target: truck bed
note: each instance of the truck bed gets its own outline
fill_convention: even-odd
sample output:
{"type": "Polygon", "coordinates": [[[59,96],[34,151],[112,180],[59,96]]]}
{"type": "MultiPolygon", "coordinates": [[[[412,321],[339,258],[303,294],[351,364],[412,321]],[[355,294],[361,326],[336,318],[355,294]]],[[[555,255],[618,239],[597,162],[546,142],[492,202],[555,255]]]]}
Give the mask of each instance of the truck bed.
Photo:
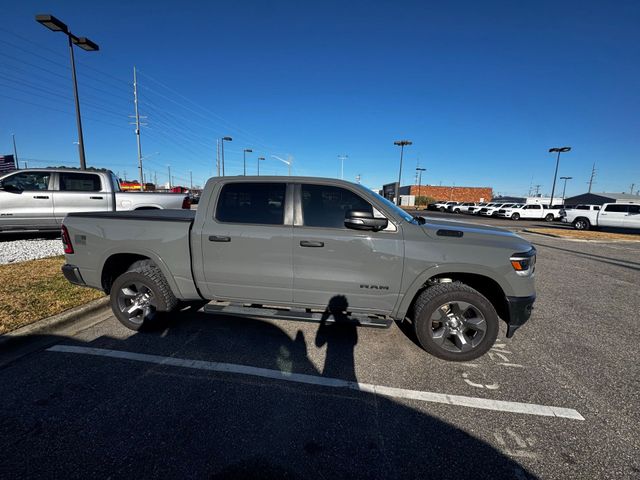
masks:
{"type": "Polygon", "coordinates": [[[148,221],[158,221],[183,222],[192,223],[195,217],[196,210],[174,209],[165,209],[163,210],[140,210],[113,212],[84,212],[70,213],[66,216],[73,217],[98,218],[105,218],[122,219],[148,221]]]}
{"type": "Polygon", "coordinates": [[[78,267],[86,284],[97,289],[102,287],[102,273],[104,266],[113,261],[114,255],[127,254],[151,259],[162,271],[178,299],[189,299],[200,298],[195,285],[191,268],[191,251],[190,236],[196,212],[191,210],[168,210],[145,210],[114,212],[84,212],[70,213],[62,224],[67,228],[74,253],[67,255],[67,262],[78,267]]]}

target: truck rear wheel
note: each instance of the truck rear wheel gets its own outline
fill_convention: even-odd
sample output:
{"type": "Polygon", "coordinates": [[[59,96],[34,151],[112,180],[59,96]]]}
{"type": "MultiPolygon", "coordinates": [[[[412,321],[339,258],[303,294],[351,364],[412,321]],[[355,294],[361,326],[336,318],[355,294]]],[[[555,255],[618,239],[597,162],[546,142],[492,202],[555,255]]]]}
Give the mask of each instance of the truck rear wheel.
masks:
{"type": "Polygon", "coordinates": [[[520,214],[516,212],[517,213],[513,213],[511,217],[512,219],[513,220],[518,221],[520,218],[520,214]]]}
{"type": "Polygon", "coordinates": [[[483,355],[492,347],[497,337],[499,326],[498,316],[492,304],[476,290],[460,282],[438,283],[424,290],[415,302],[414,329],[420,345],[429,353],[441,359],[452,361],[470,361],[483,355]]]}
{"type": "Polygon", "coordinates": [[[554,215],[550,213],[545,216],[545,220],[546,222],[550,222],[554,220],[554,215]]]}
{"type": "Polygon", "coordinates": [[[128,271],[116,278],[112,285],[110,302],[113,313],[120,322],[129,329],[137,331],[155,321],[159,312],[168,312],[174,310],[178,303],[165,278],[159,268],[150,261],[143,261],[134,263],[128,271]]]}

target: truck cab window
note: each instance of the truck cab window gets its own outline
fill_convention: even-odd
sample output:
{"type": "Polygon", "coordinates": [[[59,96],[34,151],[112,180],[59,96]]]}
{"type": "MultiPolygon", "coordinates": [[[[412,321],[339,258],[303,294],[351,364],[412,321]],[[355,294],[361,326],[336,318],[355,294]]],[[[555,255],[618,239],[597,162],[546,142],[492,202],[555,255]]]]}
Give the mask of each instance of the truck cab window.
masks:
{"type": "Polygon", "coordinates": [[[339,187],[327,185],[319,185],[303,184],[301,188],[301,197],[304,226],[332,228],[344,228],[345,213],[349,210],[364,211],[373,214],[373,206],[359,196],[349,190],[339,187]]]}
{"type": "Polygon", "coordinates": [[[60,173],[60,190],[63,191],[97,192],[102,190],[100,176],[93,174],[77,173],[60,173]]]}
{"type": "Polygon", "coordinates": [[[271,225],[282,225],[284,221],[284,210],[286,183],[255,183],[229,183],[223,187],[218,200],[215,217],[219,222],[230,223],[260,224],[271,225]]]}

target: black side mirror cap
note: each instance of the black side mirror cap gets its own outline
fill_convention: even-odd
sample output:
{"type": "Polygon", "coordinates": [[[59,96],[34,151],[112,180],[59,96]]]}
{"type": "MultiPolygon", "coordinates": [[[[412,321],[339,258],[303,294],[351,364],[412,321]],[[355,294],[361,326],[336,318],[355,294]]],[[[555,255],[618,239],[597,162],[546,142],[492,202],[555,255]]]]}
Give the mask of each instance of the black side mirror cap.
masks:
{"type": "Polygon", "coordinates": [[[348,210],[345,215],[344,225],[348,228],[353,229],[360,230],[377,231],[385,229],[388,225],[388,220],[385,218],[375,218],[372,213],[365,211],[348,210]]]}

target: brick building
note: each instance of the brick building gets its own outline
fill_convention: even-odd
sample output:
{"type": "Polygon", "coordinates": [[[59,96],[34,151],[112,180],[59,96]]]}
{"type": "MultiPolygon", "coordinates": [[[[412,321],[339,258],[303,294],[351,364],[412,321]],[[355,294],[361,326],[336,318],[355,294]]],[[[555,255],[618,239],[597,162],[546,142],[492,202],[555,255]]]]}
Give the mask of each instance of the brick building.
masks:
{"type": "Polygon", "coordinates": [[[473,187],[451,186],[443,186],[423,185],[419,187],[416,185],[405,186],[400,188],[400,195],[424,196],[429,197],[435,200],[440,200],[464,202],[490,202],[493,196],[493,191],[491,187],[473,187]]]}

